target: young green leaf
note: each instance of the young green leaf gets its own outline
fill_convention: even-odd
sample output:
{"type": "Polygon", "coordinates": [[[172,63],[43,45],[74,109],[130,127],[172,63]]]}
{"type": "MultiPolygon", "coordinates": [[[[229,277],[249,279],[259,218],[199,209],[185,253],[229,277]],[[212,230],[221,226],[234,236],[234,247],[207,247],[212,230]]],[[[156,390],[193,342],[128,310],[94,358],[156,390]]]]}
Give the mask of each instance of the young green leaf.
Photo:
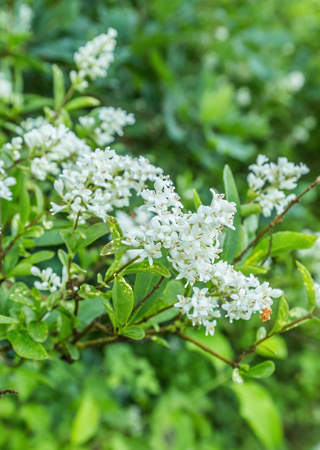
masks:
{"type": "Polygon", "coordinates": [[[63,74],[60,68],[55,64],[52,65],[53,75],[53,80],[54,102],[54,106],[55,110],[58,110],[61,106],[65,96],[64,79],[63,74]]]}
{"type": "Polygon", "coordinates": [[[256,365],[249,368],[249,370],[241,370],[241,367],[240,370],[240,375],[241,375],[252,378],[266,378],[270,376],[274,373],[275,369],[275,365],[273,361],[269,360],[256,365]]]}
{"type": "Polygon", "coordinates": [[[150,273],[157,274],[163,276],[169,279],[171,275],[169,270],[157,261],[153,261],[153,265],[151,267],[148,261],[143,261],[138,263],[132,264],[122,273],[124,274],[145,273],[150,273]]]}
{"type": "Polygon", "coordinates": [[[100,105],[101,101],[93,97],[87,96],[83,96],[70,100],[65,106],[66,111],[70,111],[83,108],[92,107],[100,105]]]}
{"type": "Polygon", "coordinates": [[[121,276],[117,275],[114,280],[114,283],[112,291],[112,298],[115,315],[116,323],[121,326],[125,325],[129,318],[133,308],[133,292],[131,287],[121,276]]]}
{"type": "Polygon", "coordinates": [[[236,230],[226,229],[226,236],[224,241],[223,250],[223,259],[230,263],[234,259],[238,245],[240,237],[240,226],[241,222],[240,209],[240,201],[237,189],[233,175],[228,165],[226,165],[223,172],[223,176],[224,184],[226,195],[226,199],[231,202],[235,202],[237,211],[235,214],[233,223],[236,230]]]}
{"type": "Polygon", "coordinates": [[[121,334],[132,339],[136,340],[140,340],[144,338],[145,334],[145,332],[141,327],[137,326],[129,326],[124,329],[121,334]]]}
{"type": "Polygon", "coordinates": [[[79,240],[75,248],[75,252],[82,248],[84,248],[88,246],[95,241],[103,236],[104,236],[109,232],[109,228],[107,224],[102,222],[103,223],[97,223],[91,226],[86,230],[85,231],[85,238],[81,240],[79,240]]]}
{"type": "Polygon", "coordinates": [[[194,203],[196,211],[198,210],[198,209],[202,204],[202,203],[198,194],[196,190],[197,189],[193,189],[194,203]]]}
{"type": "Polygon", "coordinates": [[[296,263],[300,272],[302,276],[307,293],[309,304],[309,310],[311,313],[314,309],[316,305],[316,293],[314,283],[311,275],[307,269],[298,261],[296,261],[296,263]]]}
{"type": "Polygon", "coordinates": [[[246,204],[242,204],[240,207],[240,212],[242,217],[245,217],[254,214],[258,214],[262,212],[261,206],[259,204],[255,203],[248,203],[246,204]]]}
{"type": "Polygon", "coordinates": [[[279,303],[276,321],[272,330],[271,333],[274,333],[279,331],[288,323],[289,307],[289,306],[283,294],[280,298],[279,303]]]}

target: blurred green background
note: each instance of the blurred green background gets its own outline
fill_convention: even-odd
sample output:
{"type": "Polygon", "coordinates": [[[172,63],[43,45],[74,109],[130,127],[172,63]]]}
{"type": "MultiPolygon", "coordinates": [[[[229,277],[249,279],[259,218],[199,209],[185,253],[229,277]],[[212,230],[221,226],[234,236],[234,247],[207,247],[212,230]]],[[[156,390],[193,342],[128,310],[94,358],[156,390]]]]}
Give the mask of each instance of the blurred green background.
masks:
{"type": "MultiPolygon", "coordinates": [[[[222,188],[222,169],[227,162],[231,166],[244,202],[248,167],[261,152],[273,160],[285,156],[296,163],[304,162],[312,169],[297,188],[302,191],[320,172],[319,144],[320,80],[320,2],[316,0],[225,1],[221,0],[113,0],[59,0],[0,1],[0,144],[4,144],[13,133],[7,122],[16,123],[23,117],[38,115],[45,98],[51,96],[52,77],[51,64],[56,62],[67,73],[72,69],[72,55],[79,46],[111,26],[119,33],[114,62],[107,78],[90,85],[89,94],[99,98],[103,105],[120,107],[135,114],[137,124],[127,128],[125,136],[112,146],[118,151],[145,155],[171,175],[186,206],[192,208],[194,186],[204,201],[210,198],[209,187],[222,188]],[[13,83],[16,94],[7,99],[1,86],[4,77],[13,83]]],[[[169,348],[154,343],[130,345],[113,345],[102,351],[85,351],[82,359],[71,366],[64,362],[26,363],[14,369],[0,365],[0,387],[18,388],[20,397],[3,397],[0,401],[0,448],[11,450],[106,450],[149,449],[156,450],[293,449],[320,450],[320,339],[317,324],[309,323],[273,343],[277,351],[265,350],[276,361],[276,373],[264,382],[246,384],[241,391],[231,382],[229,368],[172,337],[169,348]]],[[[221,324],[220,331],[212,339],[212,348],[230,357],[250,345],[259,326],[258,320],[251,319],[250,323],[221,324]]],[[[272,286],[284,289],[291,303],[302,306],[306,300],[294,261],[296,255],[280,259],[269,277],[272,286]]],[[[312,190],[301,204],[292,209],[285,222],[285,229],[319,231],[319,194],[312,190]]],[[[318,259],[312,255],[300,256],[319,282],[320,258],[318,253],[318,259]]]]}

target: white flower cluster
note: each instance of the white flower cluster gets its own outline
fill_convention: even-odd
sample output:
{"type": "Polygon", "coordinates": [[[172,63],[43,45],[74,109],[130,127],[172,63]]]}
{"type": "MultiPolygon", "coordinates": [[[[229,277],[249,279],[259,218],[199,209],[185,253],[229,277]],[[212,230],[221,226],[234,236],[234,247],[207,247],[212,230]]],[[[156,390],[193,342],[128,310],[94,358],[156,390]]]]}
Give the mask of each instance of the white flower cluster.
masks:
{"type": "Polygon", "coordinates": [[[98,118],[98,126],[94,117],[90,116],[79,117],[79,121],[82,126],[89,131],[93,132],[93,137],[98,146],[103,147],[113,142],[115,138],[115,135],[123,136],[123,128],[128,125],[131,125],[135,123],[135,119],[133,113],[128,113],[120,108],[108,107],[98,108],[97,120],[98,118]]]}
{"type": "Polygon", "coordinates": [[[76,159],[83,154],[91,151],[91,148],[86,144],[84,140],[80,139],[62,123],[56,127],[46,122],[44,118],[43,120],[38,119],[29,119],[21,124],[24,128],[39,125],[39,127],[33,128],[22,135],[22,137],[17,137],[12,140],[10,144],[6,144],[5,148],[13,152],[12,156],[15,161],[20,157],[19,151],[22,147],[22,141],[26,145],[29,151],[29,155],[33,157],[31,163],[31,172],[38,180],[45,180],[48,174],[55,175],[60,173],[60,166],[68,165],[72,159],[76,159]]]}
{"type": "Polygon", "coordinates": [[[20,154],[20,150],[22,149],[23,145],[23,140],[19,135],[18,137],[14,137],[11,141],[11,142],[4,145],[4,149],[11,153],[10,154],[11,158],[15,161],[19,159],[21,155],[20,154]]]}
{"type": "Polygon", "coordinates": [[[7,177],[3,168],[4,166],[4,161],[0,159],[0,198],[11,201],[12,199],[12,193],[9,187],[15,185],[17,180],[13,177],[7,177]]]}
{"type": "Polygon", "coordinates": [[[286,195],[282,190],[293,190],[297,185],[298,178],[310,171],[305,164],[295,165],[284,157],[279,157],[276,165],[272,162],[268,163],[268,158],[263,155],[259,155],[255,164],[248,166],[252,173],[249,173],[247,180],[250,188],[256,196],[254,200],[260,204],[264,216],[269,217],[273,209],[276,209],[277,214],[281,214],[290,202],[295,198],[295,194],[286,195]]]}
{"type": "Polygon", "coordinates": [[[96,149],[95,152],[86,153],[77,161],[76,168],[72,170],[64,169],[58,180],[53,185],[63,201],[63,205],[57,205],[53,202],[51,211],[54,214],[61,211],[66,211],[71,212],[70,217],[72,220],[80,213],[84,221],[89,215],[93,215],[106,221],[108,215],[115,207],[120,208],[129,205],[129,200],[132,189],[138,193],[145,187],[146,180],[153,180],[163,170],[153,166],[145,157],[133,158],[127,155],[123,156],[116,154],[114,150],[106,149],[107,150],[96,149]]]}
{"type": "Polygon", "coordinates": [[[271,313],[272,298],[279,298],[282,292],[278,289],[272,289],[267,282],[260,284],[258,279],[252,275],[248,277],[237,271],[230,265],[224,261],[220,261],[212,265],[211,272],[211,281],[215,287],[213,296],[210,295],[207,288],[200,289],[193,287],[193,295],[191,298],[182,296],[178,296],[179,301],[174,306],[181,308],[194,325],[198,323],[203,324],[206,328],[206,334],[214,335],[214,328],[216,325],[216,320],[210,321],[211,319],[220,317],[219,306],[226,312],[226,317],[229,317],[230,322],[241,319],[249,320],[254,313],[259,312],[262,321],[268,320],[271,313]],[[223,302],[219,305],[219,299],[223,302]]]}
{"type": "Polygon", "coordinates": [[[125,242],[135,247],[143,247],[141,258],[148,257],[151,266],[154,259],[161,258],[161,247],[169,250],[168,259],[179,273],[176,279],[187,278],[187,284],[193,285],[197,281],[209,281],[212,264],[220,252],[218,237],[224,225],[233,228],[233,215],[236,211],[235,204],[223,200],[223,195],[216,194],[212,189],[213,200],[210,206],[201,205],[196,213],[183,214],[182,209],[183,205],[179,202],[180,198],[175,192],[171,180],[161,176],[156,179],[154,186],[155,190],[144,189],[141,194],[146,204],[140,208],[155,213],[148,227],[141,227],[138,233],[128,234],[125,242]]]}
{"type": "Polygon", "coordinates": [[[114,48],[115,50],[117,32],[113,28],[109,28],[107,34],[101,34],[85,44],[85,46],[79,48],[77,52],[74,55],[74,59],[78,71],[71,71],[70,76],[73,87],[78,90],[81,91],[88,87],[88,80],[94,80],[99,77],[105,77],[108,69],[114,58],[114,48]]]}
{"type": "Polygon", "coordinates": [[[64,286],[68,278],[67,271],[65,267],[63,269],[62,278],[55,273],[54,273],[52,268],[48,268],[41,271],[38,267],[34,266],[29,270],[33,276],[39,277],[42,281],[35,281],[34,286],[39,290],[48,290],[52,293],[55,292],[63,286],[64,286]]]}
{"type": "Polygon", "coordinates": [[[175,193],[172,183],[167,177],[159,176],[154,183],[154,190],[145,189],[141,194],[146,203],[141,208],[155,214],[148,226],[141,226],[138,231],[127,234],[125,242],[129,245],[143,249],[139,258],[148,258],[151,266],[154,260],[162,256],[161,249],[167,249],[169,254],[168,259],[178,274],[177,279],[186,278],[187,284],[194,285],[196,281],[205,282],[212,281],[215,287],[213,295],[205,288],[193,287],[193,293],[191,297],[178,296],[178,301],[175,306],[181,308],[194,325],[198,323],[206,326],[206,333],[213,335],[216,324],[215,318],[220,317],[220,312],[218,308],[222,307],[231,321],[235,319],[249,319],[254,312],[260,312],[262,319],[267,320],[271,312],[272,297],[276,298],[281,295],[281,291],[269,287],[268,283],[260,284],[257,278],[252,275],[248,278],[223,261],[215,262],[219,257],[219,236],[223,227],[227,226],[233,229],[233,216],[236,211],[234,203],[223,200],[223,195],[216,194],[212,189],[213,199],[210,206],[200,205],[196,213],[183,213],[179,196],[175,193]],[[217,302],[222,299],[222,306],[217,302]]]}

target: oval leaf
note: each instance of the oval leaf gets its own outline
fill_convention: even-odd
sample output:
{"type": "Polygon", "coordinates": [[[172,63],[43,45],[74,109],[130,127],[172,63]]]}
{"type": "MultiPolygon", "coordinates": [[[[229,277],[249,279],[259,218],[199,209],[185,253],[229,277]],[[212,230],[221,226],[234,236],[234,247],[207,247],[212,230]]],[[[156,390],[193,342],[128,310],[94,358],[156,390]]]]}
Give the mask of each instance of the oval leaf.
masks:
{"type": "Polygon", "coordinates": [[[72,110],[90,107],[96,106],[100,105],[101,102],[97,99],[93,97],[87,96],[83,96],[71,100],[65,105],[65,109],[68,111],[72,111],[72,110]]]}
{"type": "Polygon", "coordinates": [[[141,328],[137,326],[132,326],[128,327],[123,330],[122,335],[123,335],[135,340],[139,340],[143,339],[145,335],[145,331],[141,328]]]}
{"type": "Polygon", "coordinates": [[[48,358],[47,354],[45,350],[40,343],[34,341],[29,335],[27,331],[24,330],[20,331],[11,331],[6,335],[6,339],[10,342],[15,352],[20,356],[27,359],[43,360],[48,358]]]}
{"type": "Polygon", "coordinates": [[[254,378],[266,378],[270,376],[274,373],[275,369],[275,365],[273,361],[269,360],[256,365],[251,367],[248,371],[244,370],[240,370],[240,374],[247,377],[254,378]]]}
{"type": "Polygon", "coordinates": [[[133,292],[131,287],[122,277],[117,275],[115,278],[113,287],[112,292],[112,297],[115,315],[116,324],[121,326],[126,324],[131,313],[132,312],[134,299],[133,292]]]}

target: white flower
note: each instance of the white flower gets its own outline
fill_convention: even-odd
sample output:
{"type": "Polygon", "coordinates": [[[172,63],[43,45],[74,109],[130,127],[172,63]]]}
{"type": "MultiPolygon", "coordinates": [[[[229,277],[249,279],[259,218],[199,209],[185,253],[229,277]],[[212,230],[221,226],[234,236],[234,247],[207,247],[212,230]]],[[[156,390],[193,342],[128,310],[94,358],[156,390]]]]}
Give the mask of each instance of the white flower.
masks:
{"type": "Polygon", "coordinates": [[[42,280],[41,282],[37,281],[35,281],[34,285],[37,289],[42,290],[48,290],[52,293],[57,291],[62,285],[61,279],[58,275],[53,272],[52,268],[48,268],[41,271],[38,267],[34,266],[30,269],[31,274],[34,276],[38,277],[42,280]]]}
{"type": "Polygon", "coordinates": [[[247,179],[250,188],[256,195],[254,201],[259,203],[262,209],[262,213],[266,217],[270,216],[273,210],[276,209],[277,214],[281,214],[291,201],[295,198],[295,194],[286,195],[282,190],[293,190],[297,185],[298,178],[310,171],[304,164],[295,165],[284,157],[279,157],[277,163],[268,163],[268,158],[263,155],[259,155],[256,164],[249,166],[250,172],[247,179]]]}
{"type": "Polygon", "coordinates": [[[12,199],[12,193],[9,187],[15,185],[17,180],[13,177],[7,177],[2,175],[6,174],[2,168],[4,164],[0,159],[0,198],[11,201],[12,199]]]}
{"type": "Polygon", "coordinates": [[[107,75],[107,71],[114,58],[114,48],[115,50],[117,31],[110,27],[107,34],[102,34],[89,41],[74,54],[74,60],[78,71],[72,71],[70,74],[71,81],[75,89],[82,91],[84,89],[88,86],[88,79],[93,80],[99,77],[104,77],[107,75]]]}

